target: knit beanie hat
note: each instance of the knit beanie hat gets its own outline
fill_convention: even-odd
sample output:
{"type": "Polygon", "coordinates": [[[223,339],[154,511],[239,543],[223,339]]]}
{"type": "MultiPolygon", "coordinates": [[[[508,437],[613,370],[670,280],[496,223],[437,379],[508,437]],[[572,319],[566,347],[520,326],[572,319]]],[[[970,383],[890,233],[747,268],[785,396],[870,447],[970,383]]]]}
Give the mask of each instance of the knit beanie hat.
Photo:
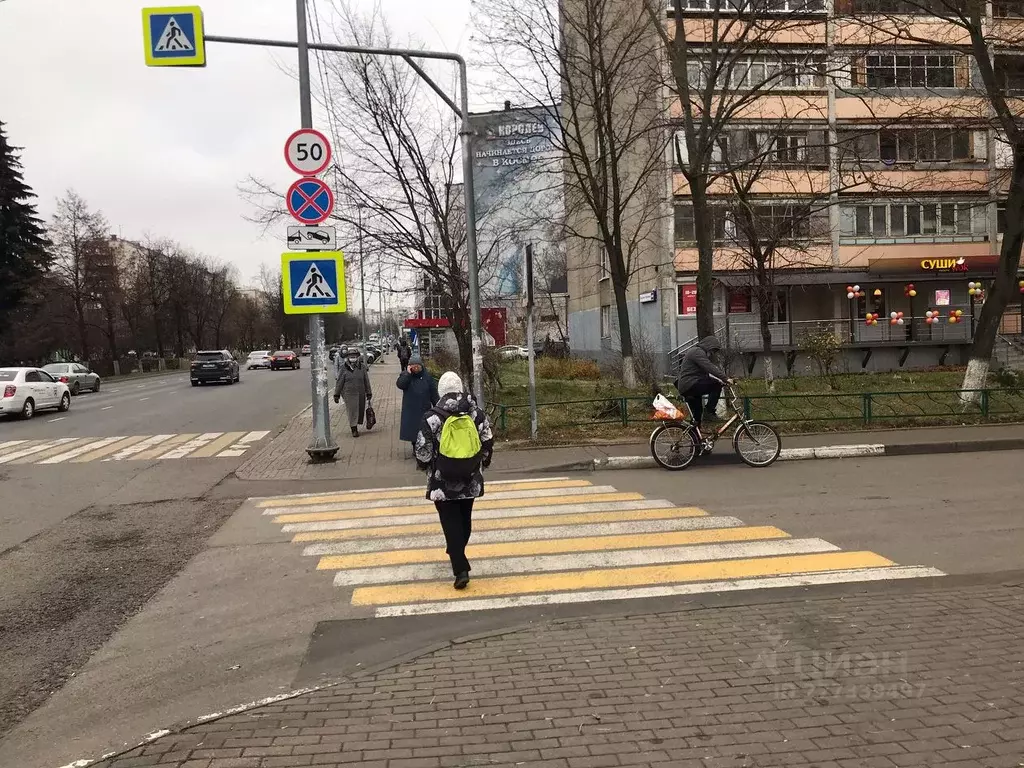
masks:
{"type": "Polygon", "coordinates": [[[445,395],[463,393],[464,387],[462,380],[456,373],[449,371],[442,375],[438,383],[438,392],[439,396],[444,397],[445,395]]]}

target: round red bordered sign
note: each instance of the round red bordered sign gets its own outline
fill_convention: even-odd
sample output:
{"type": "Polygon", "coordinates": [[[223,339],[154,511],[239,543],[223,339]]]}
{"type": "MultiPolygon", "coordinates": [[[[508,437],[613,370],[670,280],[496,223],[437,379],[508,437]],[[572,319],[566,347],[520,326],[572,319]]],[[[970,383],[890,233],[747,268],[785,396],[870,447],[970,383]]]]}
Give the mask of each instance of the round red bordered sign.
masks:
{"type": "Polygon", "coordinates": [[[333,193],[326,183],[316,178],[304,178],[298,180],[291,185],[286,194],[286,202],[289,213],[300,223],[311,225],[320,224],[329,217],[333,209],[334,202],[333,193]]]}
{"type": "Polygon", "coordinates": [[[313,129],[301,129],[294,132],[286,141],[284,152],[286,163],[294,172],[304,176],[313,176],[325,170],[330,164],[332,153],[329,142],[324,134],[313,129]]]}

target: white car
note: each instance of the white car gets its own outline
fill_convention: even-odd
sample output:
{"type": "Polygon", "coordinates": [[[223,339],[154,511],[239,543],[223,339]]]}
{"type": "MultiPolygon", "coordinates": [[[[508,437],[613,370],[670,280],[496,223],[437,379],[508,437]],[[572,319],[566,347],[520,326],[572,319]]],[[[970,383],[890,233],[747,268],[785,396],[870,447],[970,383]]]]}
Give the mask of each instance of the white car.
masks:
{"type": "Polygon", "coordinates": [[[70,409],[71,401],[70,391],[67,385],[59,381],[45,371],[37,368],[0,368],[0,415],[19,415],[28,420],[39,410],[53,408],[65,413],[70,409]]]}
{"type": "Polygon", "coordinates": [[[247,358],[246,363],[247,370],[251,370],[257,368],[271,368],[271,350],[252,351],[247,358]]]}
{"type": "Polygon", "coordinates": [[[525,347],[513,345],[510,345],[499,348],[498,351],[502,358],[506,360],[526,360],[529,356],[529,350],[525,347]]]}

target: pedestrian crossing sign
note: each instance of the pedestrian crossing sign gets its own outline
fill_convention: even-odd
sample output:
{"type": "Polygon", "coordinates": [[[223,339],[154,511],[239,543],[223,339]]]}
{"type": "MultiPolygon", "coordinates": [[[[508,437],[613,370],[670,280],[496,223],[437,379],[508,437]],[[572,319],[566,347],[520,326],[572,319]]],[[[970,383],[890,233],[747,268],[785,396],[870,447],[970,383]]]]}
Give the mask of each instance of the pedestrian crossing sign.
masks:
{"type": "Polygon", "coordinates": [[[199,7],[163,7],[143,9],[143,30],[145,45],[145,58],[147,66],[205,66],[205,45],[202,12],[199,7]]]}
{"type": "Polygon", "coordinates": [[[285,314],[341,313],[347,311],[344,258],[342,252],[324,251],[311,253],[282,253],[282,292],[285,314]]]}

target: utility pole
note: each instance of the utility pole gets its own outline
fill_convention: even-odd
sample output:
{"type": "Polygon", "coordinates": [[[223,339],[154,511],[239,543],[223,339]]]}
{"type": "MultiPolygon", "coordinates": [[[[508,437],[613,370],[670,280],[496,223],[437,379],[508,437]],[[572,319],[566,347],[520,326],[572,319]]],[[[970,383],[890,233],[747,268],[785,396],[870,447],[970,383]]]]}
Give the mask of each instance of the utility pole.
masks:
{"type": "MultiPolygon", "coordinates": [[[[312,314],[309,318],[310,361],[312,400],[312,440],[306,451],[313,461],[332,461],[339,448],[332,439],[328,398],[327,358],[323,318],[321,314],[312,314]]],[[[296,0],[298,69],[299,75],[301,128],[312,129],[312,115],[307,36],[306,0],[296,0]]]]}

